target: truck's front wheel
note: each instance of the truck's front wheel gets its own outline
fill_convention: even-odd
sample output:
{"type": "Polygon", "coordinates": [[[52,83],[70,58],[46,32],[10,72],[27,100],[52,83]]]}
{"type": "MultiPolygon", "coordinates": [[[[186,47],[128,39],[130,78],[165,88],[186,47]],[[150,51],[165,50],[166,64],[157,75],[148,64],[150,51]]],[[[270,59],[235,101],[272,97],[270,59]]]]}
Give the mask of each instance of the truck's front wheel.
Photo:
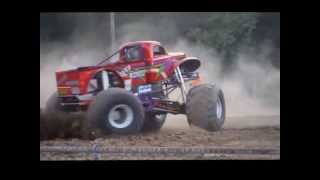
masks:
{"type": "Polygon", "coordinates": [[[226,111],[225,110],[225,104],[224,95],[221,89],[214,85],[208,84],[201,84],[190,89],[187,96],[186,110],[188,122],[193,125],[209,131],[216,131],[220,130],[224,123],[226,111]]]}

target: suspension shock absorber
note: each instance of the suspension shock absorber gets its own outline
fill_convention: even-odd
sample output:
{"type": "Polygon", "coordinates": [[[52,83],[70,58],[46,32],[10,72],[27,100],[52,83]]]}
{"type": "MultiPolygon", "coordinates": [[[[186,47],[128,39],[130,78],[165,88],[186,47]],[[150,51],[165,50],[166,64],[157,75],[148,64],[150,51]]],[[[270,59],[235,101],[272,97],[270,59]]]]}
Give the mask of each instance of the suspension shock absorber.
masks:
{"type": "Polygon", "coordinates": [[[186,91],[185,84],[181,71],[179,65],[177,68],[176,66],[175,73],[176,77],[179,83],[180,88],[182,95],[183,102],[186,103],[186,91]]]}

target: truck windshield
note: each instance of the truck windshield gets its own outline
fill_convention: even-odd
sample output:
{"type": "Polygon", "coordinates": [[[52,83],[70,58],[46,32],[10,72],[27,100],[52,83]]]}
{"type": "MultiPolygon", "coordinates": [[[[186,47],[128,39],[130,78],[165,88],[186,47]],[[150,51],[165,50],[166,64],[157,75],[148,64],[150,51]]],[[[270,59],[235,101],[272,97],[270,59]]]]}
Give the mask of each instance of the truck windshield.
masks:
{"type": "Polygon", "coordinates": [[[153,53],[155,57],[163,55],[166,55],[166,52],[164,48],[160,46],[157,45],[153,47],[153,53]]]}

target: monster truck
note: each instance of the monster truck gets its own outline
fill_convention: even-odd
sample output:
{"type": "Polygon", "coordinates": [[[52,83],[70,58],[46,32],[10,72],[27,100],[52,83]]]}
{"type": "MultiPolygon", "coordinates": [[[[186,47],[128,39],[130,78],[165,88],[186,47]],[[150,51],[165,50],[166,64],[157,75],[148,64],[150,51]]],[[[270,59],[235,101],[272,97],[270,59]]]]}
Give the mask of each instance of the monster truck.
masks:
{"type": "Polygon", "coordinates": [[[200,75],[197,71],[201,65],[201,61],[195,57],[187,57],[185,53],[178,52],[174,53],[168,53],[164,47],[158,42],[154,41],[138,41],[125,44],[119,48],[119,50],[95,66],[81,67],[66,71],[56,71],[57,88],[57,92],[53,94],[47,103],[46,112],[67,112],[86,111],[88,124],[87,128],[97,128],[106,133],[121,134],[137,133],[143,131],[155,131],[160,129],[163,125],[168,113],[175,114],[186,114],[189,125],[197,126],[209,131],[216,131],[220,129],[224,123],[226,113],[224,95],[221,89],[215,85],[201,83],[200,75]],[[172,100],[168,97],[176,88],[182,98],[182,102],[177,100],[172,100]],[[190,88],[187,93],[186,84],[190,84],[190,88]],[[117,58],[115,62],[109,62],[113,58],[117,58]]]}

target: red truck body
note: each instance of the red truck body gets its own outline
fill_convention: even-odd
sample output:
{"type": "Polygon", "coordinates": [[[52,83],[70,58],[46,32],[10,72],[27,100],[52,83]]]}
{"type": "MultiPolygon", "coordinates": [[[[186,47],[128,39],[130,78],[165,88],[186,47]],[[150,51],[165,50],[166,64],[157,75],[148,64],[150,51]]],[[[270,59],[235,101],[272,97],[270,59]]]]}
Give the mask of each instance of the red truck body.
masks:
{"type": "Polygon", "coordinates": [[[85,106],[89,105],[92,98],[90,90],[91,81],[95,76],[103,71],[106,71],[112,74],[114,86],[112,87],[117,87],[124,88],[130,91],[136,92],[138,86],[142,85],[159,83],[159,82],[164,80],[171,76],[174,72],[175,68],[185,61],[181,60],[187,57],[184,53],[169,53],[163,48],[159,42],[153,41],[138,41],[125,44],[121,46],[117,54],[118,56],[118,61],[114,63],[102,64],[96,66],[82,67],[72,70],[56,72],[57,88],[59,96],[63,99],[62,102],[65,105],[80,105],[85,106]],[[127,52],[131,49],[135,48],[139,55],[137,58],[132,58],[128,61],[127,52]]]}

